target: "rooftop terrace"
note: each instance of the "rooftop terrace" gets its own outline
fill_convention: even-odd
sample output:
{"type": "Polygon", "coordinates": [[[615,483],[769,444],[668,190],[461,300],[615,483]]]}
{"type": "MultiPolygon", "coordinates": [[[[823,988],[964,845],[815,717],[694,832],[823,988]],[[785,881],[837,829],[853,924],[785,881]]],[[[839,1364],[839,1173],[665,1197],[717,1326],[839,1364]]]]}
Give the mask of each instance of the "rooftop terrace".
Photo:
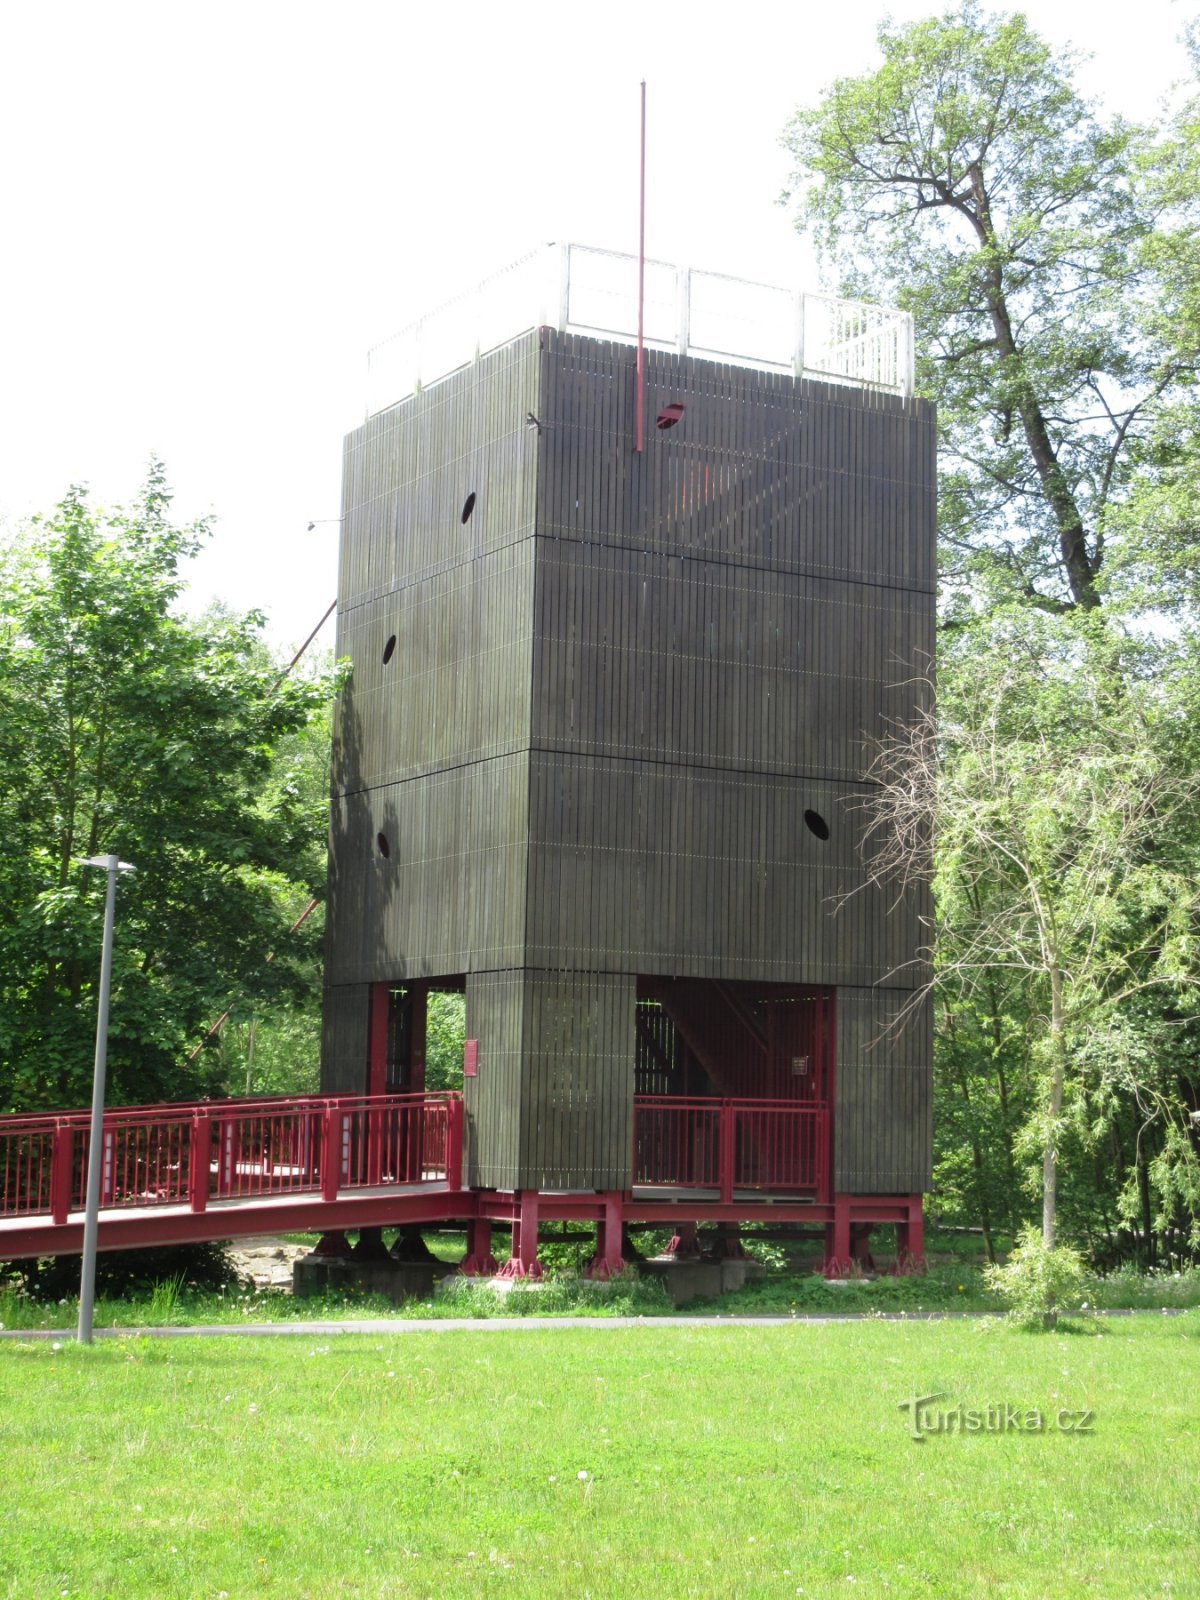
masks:
{"type": "MultiPolygon", "coordinates": [[[[650,259],[645,264],[645,343],[648,348],[909,396],[913,388],[913,330],[909,313],[741,279],[650,259]]],[[[546,326],[632,344],[636,340],[638,257],[574,244],[551,244],[537,249],[373,347],[368,354],[367,415],[383,410],[534,327],[546,326]]]]}

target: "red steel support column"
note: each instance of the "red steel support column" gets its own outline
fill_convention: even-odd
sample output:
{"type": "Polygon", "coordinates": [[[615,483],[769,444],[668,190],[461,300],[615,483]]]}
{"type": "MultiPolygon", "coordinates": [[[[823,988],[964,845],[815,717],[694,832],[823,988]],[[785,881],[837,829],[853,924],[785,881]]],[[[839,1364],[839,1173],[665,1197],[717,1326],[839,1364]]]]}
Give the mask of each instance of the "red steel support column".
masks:
{"type": "Polygon", "coordinates": [[[67,1124],[59,1124],[54,1131],[51,1150],[51,1167],[50,1184],[51,1210],[53,1221],[57,1224],[65,1223],[69,1215],[73,1184],[73,1130],[67,1124]]]}
{"type": "Polygon", "coordinates": [[[584,1277],[606,1281],[626,1270],[622,1252],[622,1198],[620,1192],[607,1192],[602,1195],[604,1210],[597,1228],[597,1250],[585,1269],[584,1277]]]}
{"type": "Polygon", "coordinates": [[[446,1179],[447,1187],[456,1191],[462,1189],[462,1175],[464,1132],[464,1102],[458,1095],[449,1100],[447,1111],[446,1179]]]}
{"type": "Polygon", "coordinates": [[[189,1161],[189,1202],[192,1212],[201,1212],[206,1209],[208,1200],[211,1162],[211,1142],[212,1122],[207,1115],[199,1114],[192,1117],[190,1136],[189,1161]]]}
{"type": "Polygon", "coordinates": [[[731,1203],[733,1198],[734,1167],[735,1116],[733,1104],[724,1100],[720,1106],[719,1121],[719,1180],[721,1201],[726,1204],[731,1203]]]}
{"type": "Polygon", "coordinates": [[[343,1114],[338,1108],[330,1107],[324,1112],[324,1122],[322,1156],[322,1196],[327,1201],[336,1200],[339,1187],[342,1157],[342,1132],[343,1114]]]}
{"type": "Polygon", "coordinates": [[[512,1250],[510,1259],[500,1270],[501,1277],[538,1279],[542,1276],[542,1268],[537,1258],[539,1195],[535,1190],[521,1190],[518,1214],[513,1223],[512,1250]]]}
{"type": "Polygon", "coordinates": [[[835,1213],[833,1222],[826,1226],[824,1273],[825,1277],[839,1277],[847,1275],[851,1269],[851,1245],[850,1196],[846,1194],[835,1194],[833,1198],[835,1213]]]}
{"type": "Polygon", "coordinates": [[[496,1275],[498,1268],[496,1259],[491,1251],[491,1238],[492,1226],[489,1219],[473,1219],[468,1223],[467,1253],[457,1269],[461,1275],[471,1277],[496,1275]]]}
{"type": "Polygon", "coordinates": [[[897,1224],[897,1268],[902,1273],[923,1271],[925,1267],[923,1243],[923,1196],[918,1194],[907,1196],[907,1221],[897,1224]]]}

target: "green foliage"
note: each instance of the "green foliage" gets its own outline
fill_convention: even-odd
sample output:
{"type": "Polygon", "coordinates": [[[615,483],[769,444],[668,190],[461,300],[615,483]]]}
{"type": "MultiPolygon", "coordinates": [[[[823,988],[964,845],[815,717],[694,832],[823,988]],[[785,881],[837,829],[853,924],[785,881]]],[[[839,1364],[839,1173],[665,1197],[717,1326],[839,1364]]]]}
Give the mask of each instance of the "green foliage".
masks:
{"type": "Polygon", "coordinates": [[[985,1269],[986,1282],[1008,1304],[1012,1318],[1023,1326],[1055,1329],[1061,1312],[1079,1308],[1085,1279],[1085,1264],[1080,1252],[1068,1246],[1047,1247],[1037,1229],[1026,1227],[1020,1234],[1017,1244],[1005,1265],[991,1265],[985,1269]]]}
{"type": "Polygon", "coordinates": [[[174,525],[162,468],[155,463],[134,506],[102,511],[77,487],[0,553],[0,1077],[0,1110],[80,1105],[89,1095],[104,884],[102,875],[78,865],[82,856],[113,852],[137,867],[119,882],[109,1058],[112,1102],[191,1097],[221,1086],[219,1062],[184,1066],[188,1051],[236,994],[266,1000],[305,993],[315,946],[311,927],[289,937],[288,926],[323,879],[324,811],[294,784],[276,781],[278,751],[317,718],[330,690],[320,678],[292,677],[281,683],[261,640],[262,616],[214,613],[192,622],[177,615],[186,563],[207,536],[206,524],[174,525]]]}
{"type": "Polygon", "coordinates": [[[1086,612],[1054,616],[1012,606],[947,639],[939,667],[940,719],[898,729],[880,747],[873,810],[881,875],[929,872],[927,840],[936,838],[931,874],[936,910],[938,1177],[960,1207],[943,1213],[1011,1230],[1039,1194],[1051,1244],[1060,1188],[1073,1232],[1109,1249],[1120,1229],[1183,1226],[1200,1240],[1195,1161],[1187,1119],[1200,1079],[1195,1050],[1200,1004],[1200,838],[1195,825],[1200,774],[1179,738],[1179,709],[1144,668],[1156,658],[1127,641],[1118,676],[1108,629],[1086,612]]]}
{"type": "Polygon", "coordinates": [[[465,1016],[465,996],[454,992],[431,992],[428,997],[426,1033],[426,1086],[430,1091],[461,1090],[463,1075],[463,1055],[466,1031],[465,1016]]]}
{"type": "Polygon", "coordinates": [[[1148,130],[1098,115],[1073,89],[1073,55],[1056,55],[1022,16],[988,13],[972,1],[940,17],[878,28],[882,66],[860,77],[837,80],[816,106],[797,113],[784,137],[797,163],[793,194],[801,201],[800,224],[812,229],[847,292],[898,303],[913,312],[917,326],[920,390],[938,402],[942,453],[940,484],[943,574],[950,614],[960,621],[996,601],[1013,598],[1048,609],[1098,607],[1104,593],[1112,511],[1126,501],[1168,407],[1186,401],[1195,372],[1200,323],[1179,313],[1196,305],[1194,225],[1199,187],[1194,118],[1161,146],[1148,130]]]}

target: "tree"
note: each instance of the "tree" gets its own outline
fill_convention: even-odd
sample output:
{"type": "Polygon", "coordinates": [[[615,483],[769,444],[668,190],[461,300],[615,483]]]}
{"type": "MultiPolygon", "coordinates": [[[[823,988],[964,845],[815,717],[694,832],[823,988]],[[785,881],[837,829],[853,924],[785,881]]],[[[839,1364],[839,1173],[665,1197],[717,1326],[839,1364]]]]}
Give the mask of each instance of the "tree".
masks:
{"type": "Polygon", "coordinates": [[[1200,1243],[1200,1162],[1187,1127],[1200,1073],[1181,1062],[1180,1041],[1195,1033],[1200,979],[1200,845],[1194,825],[1200,773],[1173,763],[1175,712],[1151,684],[1112,696],[1109,635],[1093,620],[1052,619],[1017,607],[994,617],[989,650],[950,649],[941,664],[941,723],[928,716],[885,735],[869,775],[877,785],[866,804],[880,880],[931,874],[937,911],[936,983],[947,1011],[970,1005],[1023,1014],[1031,1082],[1014,1153],[1036,1159],[1045,1247],[1055,1246],[1061,1157],[1065,1144],[1094,1151],[1133,1113],[1135,1146],[1121,1176],[1118,1202],[1127,1215],[1143,1204],[1142,1184],[1157,1183],[1163,1221],[1180,1211],[1200,1243]]]}
{"type": "Polygon", "coordinates": [[[216,1064],[183,1065],[189,1050],[236,992],[266,997],[297,991],[312,934],[288,938],[287,902],[316,893],[323,878],[324,814],[282,783],[264,804],[274,750],[316,718],[330,691],[319,679],[279,679],[261,640],[262,616],[213,614],[193,623],[176,614],[185,563],[207,536],[207,524],[174,525],[163,469],[155,462],[137,502],[127,510],[103,512],[75,487],[49,517],[37,518],[0,558],[0,1110],[85,1104],[90,1080],[103,884],[78,858],[112,850],[138,868],[120,884],[109,1058],[114,1102],[185,1098],[219,1086],[216,1064]]]}
{"type": "Polygon", "coordinates": [[[940,737],[929,721],[884,738],[877,768],[880,871],[923,871],[932,844],[937,913],[936,1094],[940,1176],[985,1224],[1015,1227],[1012,1176],[1022,1170],[1043,1190],[1043,1232],[1052,1240],[1063,1205],[1080,1232],[1137,1222],[1149,1242],[1153,1227],[1184,1220],[1200,1244],[1200,1164],[1187,1113],[1196,1107],[1200,1037],[1194,1000],[1197,733],[1195,612],[1200,593],[1196,530],[1197,355],[1200,350],[1200,99],[1187,103],[1162,134],[1099,115],[1073,89],[1071,53],[1056,55],[1019,16],[990,15],[971,0],[952,12],[907,26],[882,24],[879,69],[837,82],[784,133],[796,163],[792,196],[846,293],[901,304],[915,314],[919,390],[939,405],[942,650],[939,680],[940,737]]]}
{"type": "Polygon", "coordinates": [[[1150,134],[1117,118],[1101,120],[1071,87],[1071,55],[1056,56],[1020,16],[992,16],[971,2],[940,18],[877,30],[884,65],[864,77],[837,80],[816,107],[796,113],[783,138],[798,164],[792,194],[803,196],[799,226],[811,227],[848,293],[894,301],[914,312],[918,339],[918,385],[939,407],[942,450],[940,485],[944,580],[959,613],[1014,598],[1047,610],[1098,608],[1103,600],[1111,513],[1126,497],[1157,417],[1185,392],[1196,373],[1200,323],[1164,315],[1164,294],[1195,306],[1196,161],[1154,149],[1150,134]],[[1169,237],[1157,224],[1167,211],[1174,221],[1169,237]]]}

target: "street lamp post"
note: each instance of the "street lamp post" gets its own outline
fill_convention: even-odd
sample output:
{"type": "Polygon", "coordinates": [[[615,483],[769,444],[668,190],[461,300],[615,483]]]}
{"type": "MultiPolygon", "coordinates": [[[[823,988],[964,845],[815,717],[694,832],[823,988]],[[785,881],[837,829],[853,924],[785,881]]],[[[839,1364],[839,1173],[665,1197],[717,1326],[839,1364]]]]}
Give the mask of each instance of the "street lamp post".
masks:
{"type": "Polygon", "coordinates": [[[107,882],[95,1051],[94,1081],[89,1140],[84,1232],[77,1339],[80,1344],[92,1344],[100,1189],[104,1160],[103,1138],[108,1018],[111,978],[116,879],[118,872],[136,870],[113,855],[87,857],[80,864],[105,869],[107,882]]]}

